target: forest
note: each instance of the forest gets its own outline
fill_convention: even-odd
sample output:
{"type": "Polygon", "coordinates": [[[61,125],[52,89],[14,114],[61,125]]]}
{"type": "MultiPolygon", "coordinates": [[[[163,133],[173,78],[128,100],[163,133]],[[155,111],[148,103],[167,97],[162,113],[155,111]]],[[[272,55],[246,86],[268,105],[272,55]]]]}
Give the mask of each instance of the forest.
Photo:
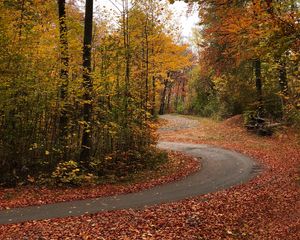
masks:
{"type": "Polygon", "coordinates": [[[246,120],[254,116],[261,118],[267,118],[291,124],[299,124],[299,50],[300,46],[299,35],[299,1],[278,1],[274,0],[258,1],[229,1],[223,0],[213,1],[199,1],[199,12],[201,19],[199,29],[195,29],[194,39],[198,52],[198,64],[190,72],[188,101],[183,109],[188,112],[200,114],[204,116],[211,116],[226,118],[238,114],[246,114],[246,120]]]}
{"type": "Polygon", "coordinates": [[[155,147],[157,141],[156,128],[156,116],[168,113],[181,113],[223,119],[242,113],[247,127],[263,135],[269,135],[272,130],[268,128],[271,123],[299,126],[300,118],[299,41],[299,1],[248,0],[230,1],[226,0],[188,1],[191,11],[195,6],[201,17],[198,26],[194,28],[192,43],[188,44],[182,41],[177,26],[167,5],[171,3],[162,1],[116,1],[114,10],[105,8],[94,10],[94,1],[88,0],[82,5],[78,1],[2,0],[0,7],[1,16],[0,23],[1,34],[0,63],[1,78],[0,87],[0,185],[11,185],[35,182],[44,184],[52,183],[78,185],[108,177],[120,178],[144,168],[148,168],[166,160],[166,155],[155,147]]]}
{"type": "Polygon", "coordinates": [[[49,179],[64,183],[79,184],[99,176],[114,175],[121,176],[164,159],[161,153],[155,150],[155,138],[153,120],[157,113],[157,107],[161,85],[170,74],[189,68],[193,57],[187,46],[176,40],[177,36],[176,28],[171,20],[171,12],[166,9],[166,4],[158,1],[136,1],[129,7],[128,1],[123,1],[113,13],[111,9],[104,9],[93,17],[93,1],[87,1],[85,10],[75,1],[63,1],[23,0],[9,1],[3,0],[0,6],[1,16],[1,79],[0,157],[1,161],[0,180],[1,184],[15,184],[35,177],[43,181],[49,179]]]}
{"type": "Polygon", "coordinates": [[[299,239],[300,165],[300,0],[0,0],[0,240],[30,239],[34,240],[61,239],[96,240],[293,240],[299,239]]]}

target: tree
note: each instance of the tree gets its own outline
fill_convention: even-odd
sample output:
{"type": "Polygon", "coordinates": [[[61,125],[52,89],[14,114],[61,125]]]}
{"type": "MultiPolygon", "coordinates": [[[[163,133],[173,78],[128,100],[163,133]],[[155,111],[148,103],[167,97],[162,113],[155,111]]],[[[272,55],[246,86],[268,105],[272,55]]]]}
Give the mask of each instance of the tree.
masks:
{"type": "Polygon", "coordinates": [[[80,184],[86,179],[113,176],[117,178],[124,177],[141,169],[153,166],[161,159],[160,154],[155,148],[156,138],[148,106],[158,108],[155,96],[159,93],[162,87],[160,79],[166,78],[168,71],[177,71],[191,64],[186,50],[187,46],[180,45],[174,39],[173,22],[167,10],[161,11],[163,3],[159,1],[138,1],[133,4],[128,1],[114,2],[119,10],[117,14],[112,14],[110,9],[100,9],[101,18],[93,17],[93,1],[87,0],[84,13],[75,1],[12,0],[0,3],[0,13],[6,18],[0,18],[0,142],[0,185],[7,184],[28,183],[28,178],[42,181],[46,179],[55,184],[65,184],[65,176],[73,176],[67,179],[68,184],[80,184]],[[153,79],[154,89],[150,86],[153,79]]]}
{"type": "MultiPolygon", "coordinates": [[[[282,115],[281,106],[284,98],[284,105],[288,105],[286,99],[296,99],[292,95],[298,91],[294,86],[292,91],[289,87],[294,85],[296,69],[294,64],[299,61],[297,48],[298,42],[296,35],[296,17],[300,15],[295,8],[293,1],[263,1],[255,0],[231,1],[227,0],[221,1],[207,0],[209,1],[188,1],[192,2],[198,2],[202,25],[199,29],[201,37],[196,44],[199,50],[199,63],[203,72],[202,76],[206,76],[205,69],[212,73],[211,78],[214,83],[219,103],[218,111],[222,111],[221,115],[228,115],[240,113],[247,110],[255,111],[261,116],[264,111],[266,117],[279,119],[282,115]],[[230,106],[236,106],[234,111],[230,106]],[[254,70],[249,71],[250,67],[254,70]]],[[[297,118],[292,110],[293,118],[297,118]]]]}
{"type": "Polygon", "coordinates": [[[88,168],[91,158],[91,149],[92,145],[91,132],[92,110],[92,92],[93,86],[91,73],[92,69],[91,62],[92,64],[91,55],[92,42],[93,24],[93,0],[86,0],[85,17],[84,29],[83,62],[83,81],[84,93],[83,97],[84,101],[83,108],[83,115],[84,125],[82,138],[80,160],[85,168],[88,168]]]}
{"type": "MultiPolygon", "coordinates": [[[[61,62],[60,79],[61,77],[60,96],[62,107],[61,114],[59,123],[60,127],[60,137],[61,141],[60,142],[63,146],[67,145],[66,140],[67,142],[67,130],[68,118],[65,103],[67,96],[68,87],[69,69],[68,41],[67,34],[68,34],[68,30],[66,21],[66,17],[65,0],[58,0],[59,23],[60,37],[60,53],[61,57],[60,58],[61,62]]],[[[64,159],[66,159],[66,147],[63,148],[64,154],[64,159]]]]}

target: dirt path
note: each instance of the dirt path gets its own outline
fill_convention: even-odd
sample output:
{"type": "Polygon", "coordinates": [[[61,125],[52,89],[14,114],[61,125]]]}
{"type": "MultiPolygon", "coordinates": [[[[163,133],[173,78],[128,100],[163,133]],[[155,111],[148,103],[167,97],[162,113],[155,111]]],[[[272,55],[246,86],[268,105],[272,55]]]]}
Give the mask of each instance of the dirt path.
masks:
{"type": "MultiPolygon", "coordinates": [[[[247,181],[256,175],[258,167],[254,161],[243,155],[233,151],[202,144],[195,144],[164,142],[159,142],[158,146],[163,149],[180,151],[201,159],[201,170],[190,176],[180,181],[155,187],[141,192],[102,198],[75,201],[22,208],[10,209],[11,210],[0,211],[0,224],[17,223],[32,220],[38,220],[71,216],[79,216],[85,214],[90,214],[102,211],[133,208],[138,209],[163,203],[172,202],[199,195],[217,191],[221,189],[227,188],[247,181]]],[[[182,117],[173,115],[168,115],[163,118],[171,122],[159,131],[173,131],[197,127],[199,122],[182,117]]]]}
{"type": "Polygon", "coordinates": [[[160,128],[159,131],[159,132],[170,131],[175,131],[192,128],[196,128],[199,124],[200,123],[196,120],[190,119],[182,116],[176,115],[171,115],[167,114],[169,115],[164,115],[160,117],[162,119],[167,121],[168,123],[160,128]]]}

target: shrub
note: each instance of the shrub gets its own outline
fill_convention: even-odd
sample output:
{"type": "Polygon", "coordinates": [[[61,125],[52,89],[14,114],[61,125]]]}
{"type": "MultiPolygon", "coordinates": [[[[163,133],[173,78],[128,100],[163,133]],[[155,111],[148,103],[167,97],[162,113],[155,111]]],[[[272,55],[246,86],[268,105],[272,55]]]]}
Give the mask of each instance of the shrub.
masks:
{"type": "Polygon", "coordinates": [[[66,185],[64,184],[71,185],[79,185],[83,183],[84,176],[83,176],[82,172],[79,167],[77,162],[70,160],[71,161],[63,162],[58,164],[55,170],[52,174],[51,177],[55,182],[56,183],[60,185],[66,185]]]}
{"type": "Polygon", "coordinates": [[[167,160],[167,154],[164,152],[153,148],[136,151],[136,150],[121,151],[117,151],[111,154],[108,154],[104,159],[100,160],[94,160],[91,164],[92,168],[95,170],[95,174],[101,178],[106,180],[108,179],[113,181],[118,180],[125,180],[129,178],[133,174],[139,171],[147,169],[154,169],[160,164],[167,160]]]}

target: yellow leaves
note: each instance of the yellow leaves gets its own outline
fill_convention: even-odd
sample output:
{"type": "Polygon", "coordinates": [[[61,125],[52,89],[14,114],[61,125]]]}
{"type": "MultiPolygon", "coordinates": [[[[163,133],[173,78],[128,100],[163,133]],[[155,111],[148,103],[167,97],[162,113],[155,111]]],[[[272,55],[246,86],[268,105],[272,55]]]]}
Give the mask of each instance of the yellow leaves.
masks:
{"type": "Polygon", "coordinates": [[[160,38],[154,39],[154,56],[151,56],[150,62],[153,62],[154,67],[156,70],[156,72],[164,73],[168,71],[175,71],[192,65],[192,61],[191,60],[192,56],[188,51],[188,46],[186,45],[179,45],[175,43],[174,42],[169,36],[162,34],[160,38]]]}
{"type": "Polygon", "coordinates": [[[55,170],[52,174],[51,177],[59,184],[78,184],[82,181],[83,181],[84,176],[80,175],[81,173],[78,163],[73,160],[69,160],[71,161],[63,162],[58,164],[55,170]]]}

